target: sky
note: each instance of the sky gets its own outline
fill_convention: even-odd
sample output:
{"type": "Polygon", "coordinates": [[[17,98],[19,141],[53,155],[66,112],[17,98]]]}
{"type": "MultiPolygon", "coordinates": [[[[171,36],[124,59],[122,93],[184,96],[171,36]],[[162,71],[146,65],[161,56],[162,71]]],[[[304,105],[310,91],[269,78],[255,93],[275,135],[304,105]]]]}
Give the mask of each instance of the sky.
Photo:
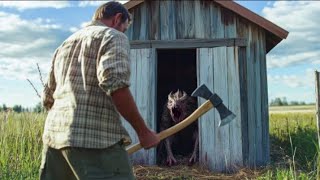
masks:
{"type": "MultiPolygon", "coordinates": [[[[28,78],[32,82],[37,90],[41,93],[42,87],[37,67],[38,64],[43,76],[45,82],[47,73],[50,67],[51,59],[54,51],[67,37],[90,21],[92,15],[98,6],[107,1],[4,1],[0,1],[0,104],[6,104],[7,106],[20,105],[27,107],[34,107],[40,100],[32,87],[27,80],[28,78]]],[[[316,16],[320,15],[320,2],[316,1],[236,1],[236,2],[283,28],[289,31],[289,36],[268,53],[267,58],[268,87],[269,101],[277,97],[285,97],[289,101],[304,101],[308,103],[315,102],[314,70],[320,70],[320,25],[320,18],[316,16]]]]}

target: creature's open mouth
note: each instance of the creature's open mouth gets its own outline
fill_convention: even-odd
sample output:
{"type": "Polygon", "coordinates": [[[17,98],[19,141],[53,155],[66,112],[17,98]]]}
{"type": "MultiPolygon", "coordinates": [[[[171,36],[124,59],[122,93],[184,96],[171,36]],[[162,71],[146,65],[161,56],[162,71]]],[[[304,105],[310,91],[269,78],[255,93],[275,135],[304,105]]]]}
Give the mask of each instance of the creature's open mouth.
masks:
{"type": "Polygon", "coordinates": [[[174,117],[173,117],[175,121],[179,121],[181,114],[182,114],[180,109],[178,108],[173,108],[172,111],[174,117]]]}

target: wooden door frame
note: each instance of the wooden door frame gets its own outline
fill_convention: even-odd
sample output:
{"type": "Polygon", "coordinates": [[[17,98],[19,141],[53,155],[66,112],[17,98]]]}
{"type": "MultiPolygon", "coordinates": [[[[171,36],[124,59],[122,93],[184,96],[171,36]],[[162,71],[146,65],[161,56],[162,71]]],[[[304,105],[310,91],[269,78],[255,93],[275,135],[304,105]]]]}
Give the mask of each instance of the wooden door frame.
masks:
{"type": "Polygon", "coordinates": [[[141,49],[145,48],[164,49],[178,49],[199,48],[211,48],[224,46],[228,47],[232,46],[245,47],[247,46],[247,39],[245,38],[223,38],[219,39],[188,39],[166,40],[138,40],[130,41],[131,50],[132,49],[141,49]]]}

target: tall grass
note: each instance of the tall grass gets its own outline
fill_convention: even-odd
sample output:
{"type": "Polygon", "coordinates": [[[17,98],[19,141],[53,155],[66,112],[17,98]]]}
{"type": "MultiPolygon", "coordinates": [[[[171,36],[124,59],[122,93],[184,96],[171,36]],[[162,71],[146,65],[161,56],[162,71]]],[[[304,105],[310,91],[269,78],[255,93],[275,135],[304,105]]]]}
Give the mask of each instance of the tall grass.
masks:
{"type": "Polygon", "coordinates": [[[317,130],[315,117],[314,113],[277,113],[275,114],[270,114],[270,131],[271,153],[271,168],[265,175],[259,178],[266,179],[319,179],[317,173],[317,169],[319,170],[320,159],[317,157],[320,153],[317,141],[317,130]]]}
{"type": "MultiPolygon", "coordinates": [[[[320,159],[317,159],[317,155],[320,154],[319,148],[317,144],[315,113],[282,113],[278,114],[270,114],[270,131],[271,153],[271,163],[269,168],[265,169],[263,174],[255,179],[317,179],[317,166],[320,170],[320,159]]],[[[38,172],[41,160],[41,156],[42,144],[41,137],[43,129],[44,121],[46,114],[28,113],[12,113],[5,119],[5,113],[0,113],[0,180],[32,179],[38,179],[38,172]]]]}
{"type": "Polygon", "coordinates": [[[0,148],[1,146],[0,155],[0,180],[27,179],[38,179],[38,170],[40,166],[42,145],[41,137],[43,130],[43,126],[45,114],[28,113],[13,113],[7,116],[3,111],[0,115],[0,148]]]}

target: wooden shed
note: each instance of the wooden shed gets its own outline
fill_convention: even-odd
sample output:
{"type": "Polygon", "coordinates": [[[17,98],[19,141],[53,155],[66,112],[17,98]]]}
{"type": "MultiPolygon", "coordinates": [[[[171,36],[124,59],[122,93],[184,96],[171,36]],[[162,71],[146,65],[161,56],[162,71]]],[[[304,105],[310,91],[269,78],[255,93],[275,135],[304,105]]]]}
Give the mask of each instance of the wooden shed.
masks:
{"type": "MultiPolygon", "coordinates": [[[[133,22],[126,33],[130,41],[131,47],[130,57],[131,65],[131,90],[140,111],[149,126],[158,132],[159,121],[165,101],[169,92],[175,89],[185,90],[189,94],[201,84],[206,84],[211,91],[217,93],[228,107],[237,115],[236,119],[228,125],[218,128],[219,116],[215,109],[211,110],[199,119],[199,162],[214,171],[228,171],[238,167],[254,167],[266,165],[269,161],[270,150],[269,145],[268,99],[266,54],[279,43],[288,36],[288,32],[260,16],[232,1],[200,0],[183,0],[179,1],[163,0],[152,0],[138,1],[128,1],[125,5],[133,16],[133,22]]],[[[135,163],[152,165],[157,164],[157,148],[147,150],[141,150],[130,156],[135,163]]],[[[138,142],[136,135],[130,125],[124,121],[125,126],[129,132],[134,142],[138,142]]],[[[205,101],[199,98],[197,103],[201,104],[205,101]]]]}

